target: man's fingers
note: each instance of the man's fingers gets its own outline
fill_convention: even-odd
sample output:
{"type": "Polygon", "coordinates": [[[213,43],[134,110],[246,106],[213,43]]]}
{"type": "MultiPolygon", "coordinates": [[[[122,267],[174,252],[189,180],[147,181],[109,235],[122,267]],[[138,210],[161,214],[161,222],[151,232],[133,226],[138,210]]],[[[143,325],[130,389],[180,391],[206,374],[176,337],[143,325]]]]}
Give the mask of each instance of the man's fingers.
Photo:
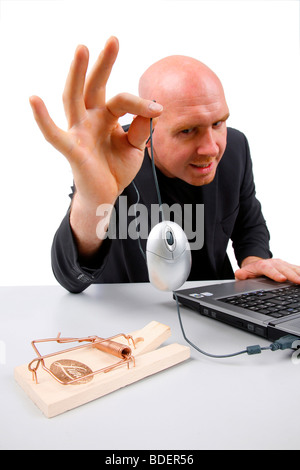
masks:
{"type": "MultiPolygon", "coordinates": [[[[132,122],[128,131],[128,142],[133,146],[142,150],[144,150],[147,141],[150,135],[150,119],[141,116],[137,116],[132,122]]],[[[153,118],[153,128],[157,122],[157,118],[153,118]]]]}
{"type": "Polygon", "coordinates": [[[282,282],[287,280],[288,279],[277,270],[275,269],[260,270],[252,268],[251,269],[249,265],[246,267],[242,268],[235,271],[235,278],[239,280],[243,280],[257,278],[255,277],[265,276],[277,282],[282,282]]]}
{"type": "Polygon", "coordinates": [[[30,99],[30,103],[33,111],[34,117],[40,129],[46,140],[52,144],[56,149],[62,153],[67,156],[69,152],[70,148],[70,144],[68,134],[64,131],[57,127],[51,118],[44,103],[40,98],[36,96],[32,96],[30,99]]]}
{"type": "Polygon", "coordinates": [[[262,276],[266,276],[273,280],[278,282],[282,282],[288,280],[295,283],[300,284],[300,266],[292,265],[279,259],[269,259],[267,260],[262,260],[249,264],[235,272],[235,277],[240,280],[262,276]]]}
{"type": "Polygon", "coordinates": [[[88,49],[84,46],[78,46],[75,53],[74,59],[70,67],[70,70],[67,78],[63,96],[63,102],[69,126],[70,127],[79,122],[85,117],[86,111],[83,93],[86,73],[88,65],[89,55],[88,49]]]}
{"type": "Polygon", "coordinates": [[[90,109],[98,107],[103,107],[105,104],[105,99],[106,85],[113,66],[118,54],[119,46],[117,38],[111,37],[107,42],[103,50],[100,54],[91,72],[87,78],[84,91],[85,104],[87,109],[90,109]]]}
{"type": "Polygon", "coordinates": [[[299,284],[300,282],[299,270],[295,267],[295,268],[289,266],[284,265],[280,268],[278,268],[278,273],[279,273],[278,277],[281,276],[282,276],[283,280],[285,278],[290,281],[299,284]]]}
{"type": "MultiPolygon", "coordinates": [[[[239,268],[241,269],[237,269],[234,274],[236,279],[241,280],[245,280],[249,278],[250,278],[250,273],[247,272],[245,268],[239,268]]],[[[253,274],[251,277],[255,277],[253,274]]]]}
{"type": "Polygon", "coordinates": [[[149,100],[145,100],[141,98],[131,94],[127,93],[122,93],[117,95],[108,101],[106,105],[107,108],[116,119],[128,113],[133,115],[145,117],[149,118],[158,117],[161,113],[163,111],[163,107],[158,103],[149,100]]]}
{"type": "Polygon", "coordinates": [[[258,263],[259,267],[262,271],[262,275],[263,274],[269,277],[274,280],[279,282],[283,281],[288,280],[292,282],[299,283],[300,279],[299,273],[300,275],[299,267],[295,265],[292,265],[280,259],[271,259],[269,260],[263,260],[258,263]]]}

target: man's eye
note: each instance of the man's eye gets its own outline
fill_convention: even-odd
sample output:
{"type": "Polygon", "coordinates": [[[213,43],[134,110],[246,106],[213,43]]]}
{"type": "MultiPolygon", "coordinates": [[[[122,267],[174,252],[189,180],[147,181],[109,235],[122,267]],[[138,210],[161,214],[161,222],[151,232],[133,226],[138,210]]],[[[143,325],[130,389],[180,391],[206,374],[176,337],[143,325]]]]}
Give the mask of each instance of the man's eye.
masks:
{"type": "Polygon", "coordinates": [[[214,127],[220,127],[222,125],[223,121],[218,121],[214,123],[213,126],[214,127]]]}
{"type": "Polygon", "coordinates": [[[193,132],[194,128],[188,128],[190,129],[185,129],[180,132],[183,134],[189,134],[193,132]]]}

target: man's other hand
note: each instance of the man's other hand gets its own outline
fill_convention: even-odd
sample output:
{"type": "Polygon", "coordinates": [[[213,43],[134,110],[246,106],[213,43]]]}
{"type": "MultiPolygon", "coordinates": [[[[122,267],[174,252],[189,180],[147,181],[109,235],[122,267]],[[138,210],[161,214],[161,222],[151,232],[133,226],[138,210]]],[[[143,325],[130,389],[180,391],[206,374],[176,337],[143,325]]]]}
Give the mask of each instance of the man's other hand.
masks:
{"type": "Polygon", "coordinates": [[[286,262],[280,259],[263,259],[256,257],[252,256],[247,258],[242,262],[242,267],[235,272],[235,278],[238,280],[242,280],[265,276],[275,281],[280,282],[290,281],[294,283],[300,284],[300,266],[293,265],[286,262]]]}

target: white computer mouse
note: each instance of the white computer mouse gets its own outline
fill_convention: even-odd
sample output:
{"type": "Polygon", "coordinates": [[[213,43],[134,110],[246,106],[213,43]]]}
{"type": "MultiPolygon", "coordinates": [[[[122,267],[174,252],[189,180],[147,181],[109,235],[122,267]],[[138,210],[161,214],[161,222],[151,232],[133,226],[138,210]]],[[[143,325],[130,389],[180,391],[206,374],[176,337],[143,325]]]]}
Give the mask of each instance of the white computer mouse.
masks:
{"type": "Polygon", "coordinates": [[[160,290],[167,291],[173,291],[181,287],[188,277],[191,269],[191,253],[188,240],[182,228],[176,223],[169,221],[164,221],[154,226],[151,230],[147,241],[146,250],[146,256],[150,283],[160,290]]]}

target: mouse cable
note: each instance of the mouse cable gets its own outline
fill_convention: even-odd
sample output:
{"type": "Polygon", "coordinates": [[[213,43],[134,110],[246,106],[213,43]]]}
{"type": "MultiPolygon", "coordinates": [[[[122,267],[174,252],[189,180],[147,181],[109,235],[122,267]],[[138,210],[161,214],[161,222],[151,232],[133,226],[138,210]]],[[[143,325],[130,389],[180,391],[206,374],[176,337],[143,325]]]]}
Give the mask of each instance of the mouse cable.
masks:
{"type": "Polygon", "coordinates": [[[176,301],[178,316],[181,329],[183,336],[187,343],[191,345],[195,349],[202,354],[209,357],[214,358],[228,358],[240,355],[245,354],[251,355],[258,354],[265,350],[269,350],[273,351],[291,349],[297,349],[298,344],[300,338],[293,335],[286,335],[278,339],[272,343],[268,346],[262,347],[258,345],[254,345],[246,347],[246,349],[235,353],[223,355],[216,355],[208,353],[204,351],[199,348],[188,339],[185,333],[182,322],[181,317],[178,298],[175,292],[173,292],[174,297],[176,301]]]}
{"type": "Polygon", "coordinates": [[[162,204],[161,196],[158,182],[156,170],[154,160],[153,138],[153,120],[151,117],[150,122],[150,136],[148,140],[149,141],[150,139],[150,149],[151,159],[152,171],[154,179],[157,196],[159,205],[160,212],[162,217],[162,221],[166,220],[165,219],[162,204]]]}
{"type": "Polygon", "coordinates": [[[179,322],[183,336],[187,343],[200,353],[206,356],[213,358],[228,358],[244,354],[247,354],[252,355],[261,353],[261,351],[271,349],[271,345],[266,347],[260,347],[259,345],[249,346],[244,350],[238,351],[239,352],[223,355],[216,355],[209,353],[206,352],[202,350],[188,339],[185,333],[181,317],[179,303],[177,295],[174,291],[173,295],[176,301],[177,310],[179,322]]]}
{"type": "MultiPolygon", "coordinates": [[[[176,292],[173,291],[173,295],[176,301],[178,318],[183,337],[187,343],[200,353],[211,358],[229,358],[245,354],[251,355],[260,354],[262,351],[269,350],[273,351],[289,349],[294,349],[293,344],[300,338],[292,335],[287,335],[280,338],[268,346],[264,347],[257,345],[248,346],[243,350],[234,353],[222,355],[217,355],[206,352],[201,349],[188,339],[185,332],[182,321],[179,302],[176,292]]],[[[152,168],[158,200],[162,216],[163,216],[162,204],[160,191],[154,162],[153,141],[152,136],[153,132],[152,117],[150,120],[150,136],[148,142],[150,138],[151,159],[152,161],[152,168]]],[[[135,213],[140,200],[140,194],[134,181],[132,181],[135,190],[137,194],[137,200],[134,206],[135,213]]],[[[146,260],[146,256],[141,245],[140,237],[138,237],[138,243],[140,251],[144,259],[146,260]]]]}
{"type": "MultiPolygon", "coordinates": [[[[161,196],[158,181],[155,165],[154,160],[153,138],[152,137],[154,131],[153,128],[153,120],[154,119],[150,118],[150,135],[146,143],[150,142],[150,150],[151,160],[152,172],[154,180],[156,192],[158,200],[159,208],[161,216],[163,222],[165,219],[162,204],[161,196]]],[[[134,181],[133,179],[132,183],[137,195],[137,200],[134,205],[134,209],[135,217],[137,212],[137,207],[140,201],[140,194],[134,181]]],[[[140,251],[144,259],[146,260],[146,256],[141,245],[140,237],[138,237],[138,242],[140,251]]],[[[136,229],[137,227],[137,220],[136,222],[136,229]]],[[[155,100],[152,101],[156,102],[155,100]]],[[[135,219],[136,221],[136,216],[135,219]]]]}

